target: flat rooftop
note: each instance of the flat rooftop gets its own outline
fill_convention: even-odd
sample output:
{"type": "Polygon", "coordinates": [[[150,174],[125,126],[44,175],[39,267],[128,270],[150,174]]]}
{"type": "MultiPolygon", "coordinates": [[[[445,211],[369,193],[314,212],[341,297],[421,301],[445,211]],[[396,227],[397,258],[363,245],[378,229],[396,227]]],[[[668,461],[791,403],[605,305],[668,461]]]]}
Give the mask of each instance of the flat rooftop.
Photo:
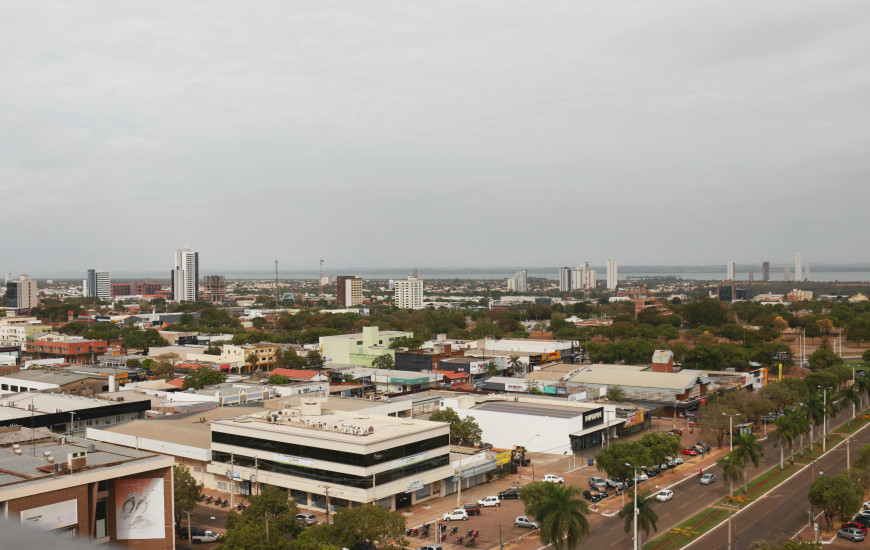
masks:
{"type": "Polygon", "coordinates": [[[31,481],[35,478],[52,478],[52,473],[45,471],[49,464],[43,453],[48,452],[59,463],[67,462],[68,453],[83,451],[87,452],[87,468],[90,470],[94,468],[111,466],[135,460],[159,456],[152,453],[75,437],[67,437],[67,444],[61,445],[59,440],[35,442],[36,445],[20,444],[21,455],[16,455],[10,446],[0,448],[0,489],[11,485],[31,481]],[[89,450],[92,444],[94,450],[89,450]]]}
{"type": "Polygon", "coordinates": [[[490,401],[476,405],[474,409],[515,414],[538,416],[565,419],[580,416],[590,409],[595,407],[582,408],[536,403],[530,403],[499,401],[490,401]]]}
{"type": "Polygon", "coordinates": [[[200,411],[158,417],[134,421],[117,425],[100,428],[104,431],[139,437],[188,446],[209,449],[211,444],[211,431],[210,422],[254,414],[263,413],[265,409],[261,406],[229,406],[200,411]],[[204,418],[205,422],[200,421],[204,418]]]}
{"type": "Polygon", "coordinates": [[[32,415],[52,414],[58,412],[67,412],[108,406],[114,404],[109,400],[55,393],[24,392],[22,393],[6,394],[0,398],[0,420],[28,418],[32,415]],[[26,408],[32,404],[33,410],[26,408]]]}
{"type": "MultiPolygon", "coordinates": [[[[256,430],[278,434],[289,435],[358,445],[379,443],[405,436],[417,434],[424,431],[450,428],[445,423],[422,420],[344,412],[337,412],[332,414],[306,415],[297,416],[291,420],[276,422],[268,422],[264,415],[260,417],[239,418],[213,422],[213,428],[224,426],[256,430]],[[346,427],[351,429],[360,428],[367,431],[364,436],[341,431],[346,427]]],[[[271,413],[277,414],[278,410],[271,413]]]]}
{"type": "Polygon", "coordinates": [[[66,372],[53,371],[38,369],[17,371],[16,373],[0,377],[0,381],[12,383],[17,380],[63,385],[74,382],[95,377],[95,375],[66,372]]]}

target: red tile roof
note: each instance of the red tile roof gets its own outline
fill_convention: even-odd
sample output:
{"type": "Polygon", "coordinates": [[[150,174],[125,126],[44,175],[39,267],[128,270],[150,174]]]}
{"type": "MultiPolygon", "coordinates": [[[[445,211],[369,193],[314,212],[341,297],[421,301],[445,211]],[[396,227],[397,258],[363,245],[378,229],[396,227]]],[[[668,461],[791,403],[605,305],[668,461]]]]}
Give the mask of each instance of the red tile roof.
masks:
{"type": "Polygon", "coordinates": [[[462,372],[448,371],[435,370],[432,372],[443,374],[445,379],[453,380],[465,378],[469,378],[469,373],[462,372]]]}
{"type": "Polygon", "coordinates": [[[170,380],[167,383],[171,385],[175,386],[181,389],[183,388],[184,378],[178,378],[170,380]]]}

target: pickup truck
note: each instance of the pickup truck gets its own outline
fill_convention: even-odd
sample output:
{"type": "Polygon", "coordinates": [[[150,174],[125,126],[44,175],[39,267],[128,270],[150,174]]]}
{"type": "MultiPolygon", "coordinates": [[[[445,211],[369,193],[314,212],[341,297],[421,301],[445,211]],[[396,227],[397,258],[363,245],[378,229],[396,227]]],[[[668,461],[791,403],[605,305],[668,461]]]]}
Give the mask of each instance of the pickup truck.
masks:
{"type": "Polygon", "coordinates": [[[215,542],[218,538],[219,535],[207,529],[203,534],[199,535],[192,535],[192,543],[206,543],[215,542]]]}

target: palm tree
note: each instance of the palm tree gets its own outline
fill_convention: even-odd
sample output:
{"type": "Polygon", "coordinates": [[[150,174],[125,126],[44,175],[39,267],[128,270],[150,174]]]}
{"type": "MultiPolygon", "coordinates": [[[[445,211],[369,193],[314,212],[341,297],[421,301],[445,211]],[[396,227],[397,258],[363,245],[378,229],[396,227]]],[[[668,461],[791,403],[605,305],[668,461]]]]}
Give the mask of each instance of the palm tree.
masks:
{"type": "MultiPolygon", "coordinates": [[[[803,457],[804,453],[803,437],[810,432],[812,425],[807,416],[805,409],[790,409],[787,414],[791,421],[794,427],[794,433],[800,437],[801,456],[803,457]]],[[[792,463],[794,462],[793,443],[792,441],[792,463]]]]}
{"type": "Polygon", "coordinates": [[[576,486],[567,486],[559,484],[543,484],[548,486],[537,494],[535,499],[526,503],[524,512],[541,522],[539,530],[541,541],[544,545],[552,544],[557,550],[561,550],[565,547],[570,550],[575,548],[579,545],[581,538],[589,534],[589,525],[586,515],[590,512],[582,496],[581,489],[576,486]]]}
{"type": "Polygon", "coordinates": [[[810,436],[811,448],[814,440],[813,427],[818,425],[825,419],[825,409],[823,399],[821,395],[817,393],[811,393],[806,399],[804,403],[804,409],[806,412],[807,418],[811,421],[810,436]]]}
{"type": "Polygon", "coordinates": [[[760,444],[757,443],[757,436],[753,434],[741,434],[736,437],[733,452],[736,458],[743,464],[744,472],[743,480],[744,482],[744,494],[748,492],[747,487],[748,483],[746,470],[750,462],[756,467],[758,467],[761,454],[763,450],[760,444]]]}
{"type": "MultiPolygon", "coordinates": [[[[645,536],[649,536],[650,529],[657,532],[657,528],[656,524],[658,517],[652,505],[651,493],[646,491],[637,496],[638,502],[638,530],[643,532],[645,536]]],[[[634,496],[632,491],[632,497],[622,509],[619,513],[619,517],[625,519],[624,529],[626,533],[632,532],[634,517],[634,496]]],[[[643,546],[638,540],[638,547],[643,546]]]]}
{"type": "Polygon", "coordinates": [[[855,384],[853,384],[846,387],[840,392],[839,396],[845,404],[852,403],[852,420],[854,420],[856,415],[856,407],[859,407],[861,403],[861,394],[858,388],[855,384]]]}
{"type": "MultiPolygon", "coordinates": [[[[724,480],[729,481],[729,540],[731,533],[731,526],[732,510],[734,495],[734,482],[742,480],[744,475],[743,469],[743,465],[732,451],[719,460],[718,465],[723,468],[723,472],[722,476],[724,480]]],[[[729,544],[730,547],[730,539],[729,544]]]]}
{"type": "Polygon", "coordinates": [[[859,392],[862,398],[862,404],[859,406],[863,409],[863,397],[866,395],[870,395],[870,377],[864,376],[856,378],[855,383],[858,387],[859,392]]]}
{"type": "Polygon", "coordinates": [[[510,355],[508,362],[514,374],[523,366],[518,355],[510,355]]]}
{"type": "MultiPolygon", "coordinates": [[[[775,422],[776,430],[770,436],[774,442],[774,446],[780,446],[780,470],[784,469],[784,448],[787,443],[793,445],[796,427],[789,414],[778,417],[775,422]]],[[[792,464],[794,459],[792,452],[792,464]]]]}

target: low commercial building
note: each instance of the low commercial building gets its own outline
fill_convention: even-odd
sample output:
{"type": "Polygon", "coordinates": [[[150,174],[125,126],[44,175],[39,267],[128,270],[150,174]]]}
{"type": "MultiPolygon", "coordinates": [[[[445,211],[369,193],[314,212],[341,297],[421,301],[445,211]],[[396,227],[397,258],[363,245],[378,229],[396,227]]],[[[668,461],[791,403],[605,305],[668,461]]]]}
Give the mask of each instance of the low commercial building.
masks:
{"type": "Polygon", "coordinates": [[[43,334],[35,337],[26,344],[26,352],[39,359],[47,359],[60,358],[64,360],[65,364],[93,364],[97,356],[106,353],[109,344],[104,340],[88,340],[81,337],[70,336],[58,337],[43,334]]]}
{"type": "Polygon", "coordinates": [[[319,342],[322,356],[327,363],[339,363],[372,367],[372,362],[379,356],[386,354],[395,360],[394,350],[389,347],[396,339],[413,337],[413,332],[397,331],[380,331],[377,326],[364,327],[362,333],[320,337],[319,342]]]}
{"type": "Polygon", "coordinates": [[[147,396],[131,397],[121,400],[114,400],[87,398],[66,394],[54,393],[21,393],[13,395],[6,395],[0,398],[0,429],[16,426],[39,428],[43,427],[59,433],[76,433],[89,427],[107,426],[125,423],[142,418],[151,407],[151,401],[147,396]]]}
{"type": "Polygon", "coordinates": [[[170,550],[174,548],[173,458],[78,438],[64,437],[56,440],[48,439],[31,443],[28,439],[30,430],[23,430],[22,438],[13,443],[4,437],[0,454],[0,512],[5,517],[38,530],[53,532],[61,538],[81,538],[95,545],[152,550],[170,550]]]}
{"type": "Polygon", "coordinates": [[[498,448],[510,449],[517,445],[525,446],[529,451],[559,454],[603,445],[605,441],[618,437],[619,429],[627,420],[617,416],[617,405],[608,403],[580,402],[545,396],[513,396],[499,395],[483,396],[462,395],[455,397],[443,397],[442,408],[452,408],[461,417],[472,416],[482,430],[483,440],[498,448]]]}
{"type": "Polygon", "coordinates": [[[392,394],[416,391],[427,389],[438,389],[444,376],[437,372],[429,372],[429,373],[388,369],[379,369],[367,367],[356,367],[352,366],[331,370],[342,378],[349,376],[355,381],[374,389],[376,394],[392,394]]]}
{"type": "Polygon", "coordinates": [[[25,392],[54,391],[59,393],[65,392],[71,395],[86,396],[92,396],[102,392],[110,390],[108,378],[90,374],[79,374],[62,371],[35,369],[30,369],[17,372],[0,377],[0,396],[25,392]]]}

